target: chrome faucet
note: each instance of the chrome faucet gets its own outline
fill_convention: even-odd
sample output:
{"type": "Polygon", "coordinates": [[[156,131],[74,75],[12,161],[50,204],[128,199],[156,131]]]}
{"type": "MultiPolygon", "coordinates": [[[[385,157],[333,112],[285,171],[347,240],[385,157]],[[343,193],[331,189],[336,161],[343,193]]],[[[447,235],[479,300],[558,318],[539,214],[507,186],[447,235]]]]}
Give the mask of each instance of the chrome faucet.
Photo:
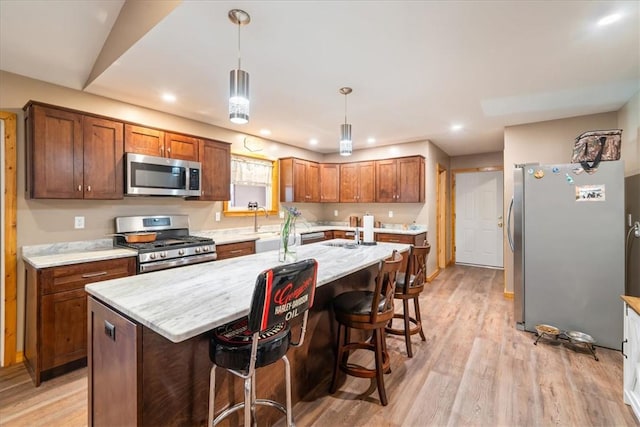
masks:
{"type": "Polygon", "coordinates": [[[248,205],[248,209],[254,212],[254,232],[257,232],[258,230],[257,218],[257,214],[259,210],[263,210],[265,215],[265,218],[268,218],[268,213],[265,207],[260,206],[259,207],[257,202],[249,202],[248,205]]]}

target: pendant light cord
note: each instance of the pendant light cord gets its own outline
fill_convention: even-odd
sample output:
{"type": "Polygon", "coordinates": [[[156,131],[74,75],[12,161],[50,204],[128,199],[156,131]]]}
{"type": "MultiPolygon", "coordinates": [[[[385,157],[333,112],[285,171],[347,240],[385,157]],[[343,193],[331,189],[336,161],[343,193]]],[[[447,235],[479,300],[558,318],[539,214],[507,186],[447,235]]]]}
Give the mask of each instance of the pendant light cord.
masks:
{"type": "Polygon", "coordinates": [[[240,71],[241,67],[241,25],[242,24],[238,23],[238,68],[240,71]]]}
{"type": "Polygon", "coordinates": [[[345,116],[344,123],[347,124],[347,94],[344,94],[345,98],[345,116]]]}

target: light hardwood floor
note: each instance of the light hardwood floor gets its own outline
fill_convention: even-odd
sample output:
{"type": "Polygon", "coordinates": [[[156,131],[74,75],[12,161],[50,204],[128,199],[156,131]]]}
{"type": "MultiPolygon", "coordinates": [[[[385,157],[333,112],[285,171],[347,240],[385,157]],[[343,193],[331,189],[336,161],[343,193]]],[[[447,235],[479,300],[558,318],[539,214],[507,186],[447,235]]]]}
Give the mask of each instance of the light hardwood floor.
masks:
{"type": "MultiPolygon", "coordinates": [[[[639,424],[631,411],[622,401],[622,355],[618,352],[597,347],[598,361],[586,352],[571,348],[563,342],[542,341],[536,346],[532,345],[535,335],[514,329],[513,301],[503,298],[503,271],[462,266],[454,266],[443,271],[434,282],[428,284],[421,298],[426,343],[413,336],[414,357],[408,360],[402,337],[388,336],[387,341],[391,356],[391,373],[385,376],[389,406],[380,406],[374,381],[347,377],[333,396],[328,394],[329,382],[320,383],[313,394],[294,407],[296,426],[450,426],[473,425],[496,426],[634,426],[639,424]]],[[[0,426],[86,426],[86,368],[43,383],[35,390],[23,366],[0,369],[0,426]]],[[[361,363],[368,363],[369,356],[362,354],[361,363]]]]}

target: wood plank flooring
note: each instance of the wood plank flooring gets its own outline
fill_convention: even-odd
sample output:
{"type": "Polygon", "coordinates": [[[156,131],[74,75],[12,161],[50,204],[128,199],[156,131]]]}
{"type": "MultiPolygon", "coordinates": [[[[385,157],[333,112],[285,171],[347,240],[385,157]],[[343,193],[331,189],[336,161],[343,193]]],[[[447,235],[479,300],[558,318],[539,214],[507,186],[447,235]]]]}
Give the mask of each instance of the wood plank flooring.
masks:
{"type": "MultiPolygon", "coordinates": [[[[391,373],[384,376],[390,405],[381,407],[374,381],[346,377],[334,395],[328,395],[329,380],[318,385],[314,392],[294,407],[296,426],[454,426],[471,425],[494,426],[639,426],[632,412],[622,401],[622,355],[618,352],[597,347],[599,363],[589,354],[561,343],[542,341],[536,346],[532,345],[535,335],[514,329],[513,301],[503,298],[503,271],[455,265],[443,271],[425,290],[421,297],[426,343],[413,336],[414,358],[407,358],[403,337],[388,336],[387,341],[391,356],[391,373]]],[[[86,368],[46,382],[36,389],[22,365],[0,369],[0,426],[84,426],[87,422],[86,368]]],[[[370,355],[364,353],[354,355],[360,363],[371,363],[370,355]]]]}

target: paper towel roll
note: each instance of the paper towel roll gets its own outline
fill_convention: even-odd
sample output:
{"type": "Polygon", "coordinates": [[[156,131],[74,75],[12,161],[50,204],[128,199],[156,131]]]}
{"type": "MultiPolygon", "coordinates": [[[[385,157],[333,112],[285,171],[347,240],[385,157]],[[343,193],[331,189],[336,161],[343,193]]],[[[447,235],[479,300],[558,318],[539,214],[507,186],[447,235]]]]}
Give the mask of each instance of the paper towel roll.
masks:
{"type": "Polygon", "coordinates": [[[373,230],[374,226],[374,219],[373,215],[363,215],[363,243],[370,243],[374,242],[374,234],[373,230]]]}

